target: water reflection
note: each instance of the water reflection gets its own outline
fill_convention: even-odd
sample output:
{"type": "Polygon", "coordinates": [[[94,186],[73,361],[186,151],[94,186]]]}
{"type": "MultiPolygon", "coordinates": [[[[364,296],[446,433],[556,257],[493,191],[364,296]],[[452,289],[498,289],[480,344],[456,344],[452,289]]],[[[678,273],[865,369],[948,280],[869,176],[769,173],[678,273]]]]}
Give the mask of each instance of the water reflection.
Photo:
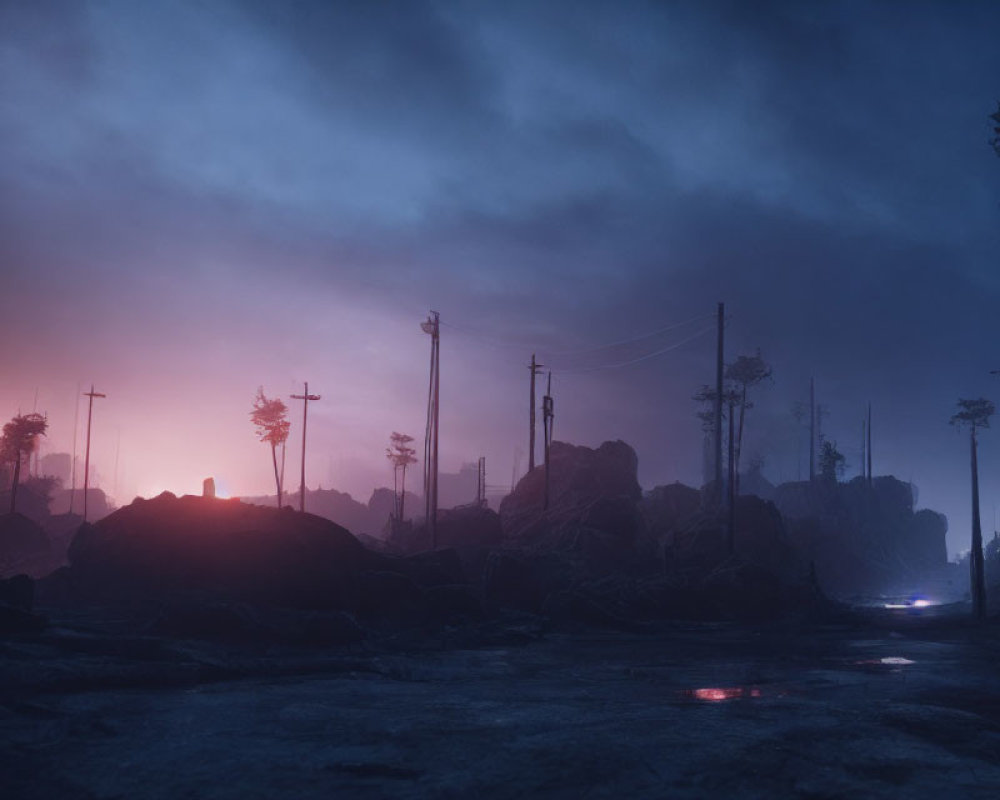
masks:
{"type": "Polygon", "coordinates": [[[685,691],[686,695],[694,699],[709,702],[717,702],[738,699],[757,698],[761,697],[761,689],[754,687],[713,687],[709,688],[699,688],[685,691]]]}

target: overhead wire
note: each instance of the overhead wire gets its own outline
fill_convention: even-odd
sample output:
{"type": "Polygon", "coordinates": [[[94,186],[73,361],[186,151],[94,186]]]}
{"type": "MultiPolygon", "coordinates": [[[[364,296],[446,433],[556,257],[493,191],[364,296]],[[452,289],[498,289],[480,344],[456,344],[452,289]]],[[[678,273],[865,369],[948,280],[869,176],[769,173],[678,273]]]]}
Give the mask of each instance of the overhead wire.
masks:
{"type": "Polygon", "coordinates": [[[622,361],[603,364],[588,367],[570,368],[563,369],[553,368],[552,372],[558,375],[579,374],[628,366],[651,359],[675,350],[692,341],[701,337],[715,329],[715,326],[709,326],[686,338],[665,348],[634,358],[622,361]]]}

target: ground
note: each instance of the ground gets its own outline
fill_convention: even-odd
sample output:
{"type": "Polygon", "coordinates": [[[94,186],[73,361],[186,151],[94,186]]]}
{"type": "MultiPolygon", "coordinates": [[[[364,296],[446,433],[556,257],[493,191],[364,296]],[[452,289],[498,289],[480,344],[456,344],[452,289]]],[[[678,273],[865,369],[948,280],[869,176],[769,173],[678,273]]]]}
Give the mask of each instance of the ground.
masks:
{"type": "Polygon", "coordinates": [[[211,798],[448,797],[897,798],[994,798],[1000,796],[1000,686],[996,682],[1000,635],[995,629],[941,622],[926,626],[801,626],[672,625],[639,632],[554,631],[525,618],[406,637],[385,635],[349,647],[314,649],[176,641],[128,633],[67,618],[43,635],[0,640],[3,688],[0,698],[0,796],[7,798],[211,798]]]}

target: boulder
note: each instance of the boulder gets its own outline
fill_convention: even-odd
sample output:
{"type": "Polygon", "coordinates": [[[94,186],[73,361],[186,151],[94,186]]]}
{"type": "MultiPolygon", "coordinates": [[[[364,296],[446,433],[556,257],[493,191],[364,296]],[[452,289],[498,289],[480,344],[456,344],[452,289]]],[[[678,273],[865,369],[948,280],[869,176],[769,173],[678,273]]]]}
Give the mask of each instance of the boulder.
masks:
{"type": "Polygon", "coordinates": [[[905,593],[939,582],[947,566],[946,534],[948,522],[943,515],[927,510],[914,511],[915,493],[912,485],[888,476],[874,478],[871,485],[861,477],[846,483],[831,481],[798,482],[780,485],[775,491],[775,502],[786,520],[791,542],[805,562],[814,561],[820,583],[827,592],[842,596],[857,594],[867,595],[905,593]]]}
{"type": "MultiPolygon", "coordinates": [[[[633,448],[621,441],[609,441],[594,449],[556,441],[550,446],[549,510],[559,514],[573,513],[577,508],[589,506],[595,499],[624,497],[637,504],[643,496],[637,478],[638,458],[633,448]]],[[[544,510],[545,470],[542,464],[524,476],[513,490],[500,504],[500,514],[505,535],[516,537],[525,523],[538,516],[544,510]]]]}

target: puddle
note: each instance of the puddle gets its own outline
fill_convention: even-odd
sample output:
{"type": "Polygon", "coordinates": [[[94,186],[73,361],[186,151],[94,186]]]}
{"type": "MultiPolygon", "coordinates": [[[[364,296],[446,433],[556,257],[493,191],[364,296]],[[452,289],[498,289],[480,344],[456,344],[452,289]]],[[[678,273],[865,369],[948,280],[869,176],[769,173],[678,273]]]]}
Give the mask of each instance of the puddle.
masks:
{"type": "Polygon", "coordinates": [[[763,695],[758,687],[709,687],[685,690],[683,694],[688,698],[705,702],[719,702],[731,700],[759,698],[763,695]]]}
{"type": "Polygon", "coordinates": [[[900,667],[912,665],[916,662],[907,658],[894,656],[875,659],[866,659],[850,662],[855,666],[878,670],[887,667],[886,671],[898,672],[902,671],[900,667]]]}

